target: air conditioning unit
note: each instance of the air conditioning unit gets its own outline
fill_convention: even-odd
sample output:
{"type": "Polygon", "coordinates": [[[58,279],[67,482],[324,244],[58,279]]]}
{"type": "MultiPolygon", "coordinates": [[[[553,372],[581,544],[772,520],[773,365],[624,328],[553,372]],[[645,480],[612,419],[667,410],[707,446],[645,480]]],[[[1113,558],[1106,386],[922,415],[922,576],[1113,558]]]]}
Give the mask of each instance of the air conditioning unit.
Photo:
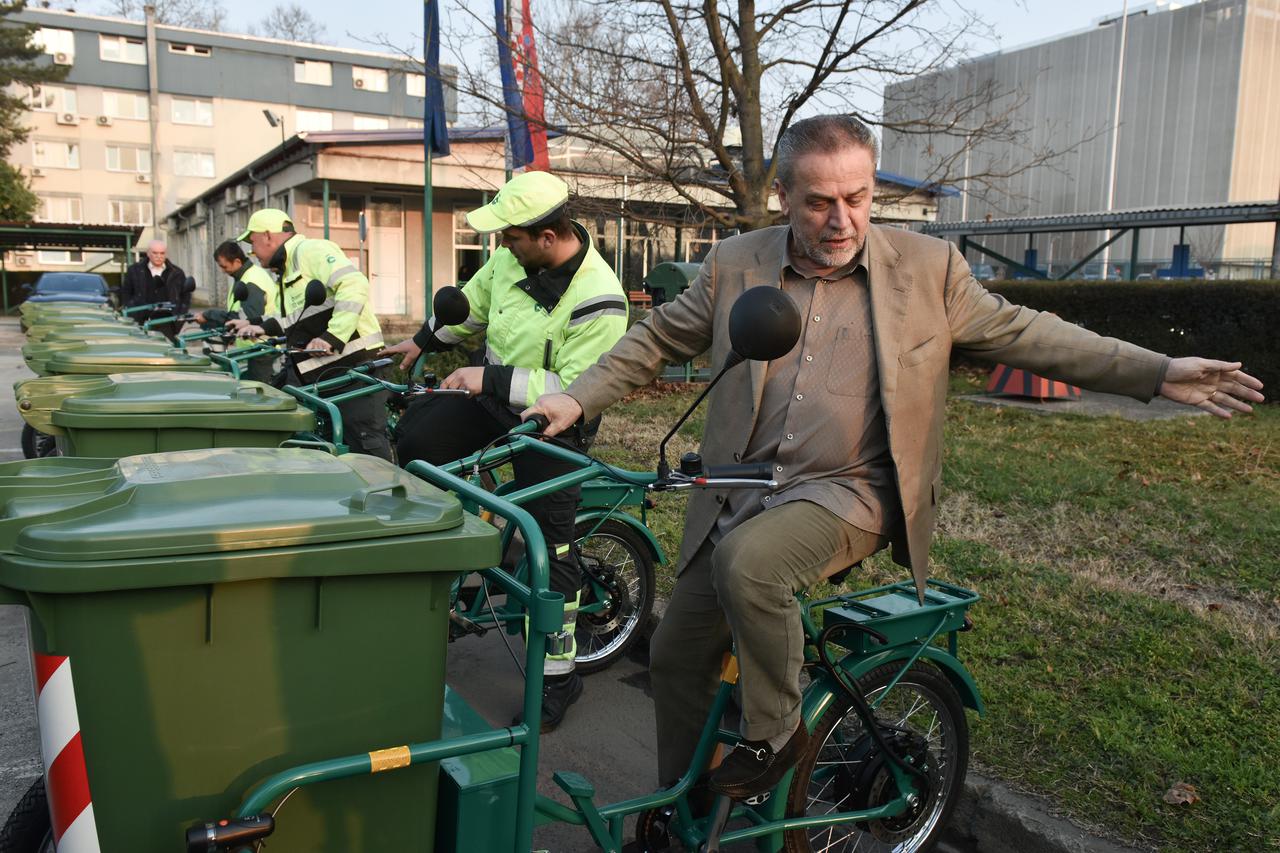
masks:
{"type": "Polygon", "coordinates": [[[143,173],[137,173],[135,177],[136,182],[145,184],[146,183],[150,183],[151,180],[150,175],[143,173]]]}
{"type": "Polygon", "coordinates": [[[110,127],[113,123],[112,117],[105,115],[101,115],[96,118],[96,125],[103,127],[110,127]]]}
{"type": "Polygon", "coordinates": [[[362,78],[357,78],[353,80],[353,84],[354,88],[361,89],[365,88],[365,82],[362,78]]]}
{"type": "Polygon", "coordinates": [[[58,114],[56,118],[57,125],[77,125],[79,122],[79,117],[74,113],[67,112],[58,114]]]}
{"type": "Polygon", "coordinates": [[[235,187],[235,197],[237,202],[243,202],[248,203],[253,201],[253,188],[245,184],[240,184],[235,187]]]}
{"type": "Polygon", "coordinates": [[[15,266],[29,266],[31,262],[31,258],[28,254],[16,253],[11,257],[15,266]]]}
{"type": "Polygon", "coordinates": [[[45,174],[42,169],[38,167],[33,167],[30,171],[30,175],[33,177],[41,177],[45,174]]]}
{"type": "Polygon", "coordinates": [[[53,55],[53,63],[56,65],[73,65],[73,55],[65,52],[55,52],[53,55]]]}
{"type": "Polygon", "coordinates": [[[224,190],[224,207],[231,208],[236,206],[236,197],[234,187],[226,187],[224,190]]]}

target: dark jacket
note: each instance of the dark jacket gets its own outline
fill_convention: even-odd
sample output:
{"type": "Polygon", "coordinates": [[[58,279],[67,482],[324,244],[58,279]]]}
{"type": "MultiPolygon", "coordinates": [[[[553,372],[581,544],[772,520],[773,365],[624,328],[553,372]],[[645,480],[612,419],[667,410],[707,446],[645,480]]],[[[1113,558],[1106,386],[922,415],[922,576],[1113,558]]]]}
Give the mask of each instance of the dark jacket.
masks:
{"type": "Polygon", "coordinates": [[[125,307],[129,307],[167,301],[175,304],[176,308],[174,313],[181,314],[188,309],[190,295],[182,293],[186,275],[181,269],[166,258],[163,272],[158,280],[152,276],[147,258],[143,259],[128,268],[124,276],[120,292],[121,303],[125,307]]]}

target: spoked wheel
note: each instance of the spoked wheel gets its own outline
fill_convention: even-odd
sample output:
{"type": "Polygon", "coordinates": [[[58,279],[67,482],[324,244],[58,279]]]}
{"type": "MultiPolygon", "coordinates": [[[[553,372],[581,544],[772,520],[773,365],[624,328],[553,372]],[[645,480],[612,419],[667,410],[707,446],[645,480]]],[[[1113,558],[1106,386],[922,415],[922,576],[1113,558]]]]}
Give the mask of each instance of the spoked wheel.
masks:
{"type": "MultiPolygon", "coordinates": [[[[911,853],[932,849],[946,823],[962,790],[968,755],[968,724],[958,695],[944,674],[931,665],[914,664],[876,709],[876,717],[889,728],[885,735],[900,756],[912,758],[915,766],[924,768],[930,779],[927,793],[905,812],[891,818],[819,828],[794,830],[785,835],[785,849],[797,853],[889,853],[911,853]]],[[[847,700],[839,697],[819,720],[808,747],[797,766],[788,797],[788,815],[796,816],[868,809],[891,801],[899,795],[886,759],[847,700]]],[[[869,704],[877,700],[900,668],[900,664],[887,664],[868,673],[858,682],[869,704]]]]}
{"type": "Polygon", "coordinates": [[[638,637],[652,609],[655,589],[653,557],[649,547],[634,530],[624,522],[606,518],[597,528],[594,521],[581,522],[576,529],[578,555],[584,579],[575,634],[577,649],[575,666],[580,673],[589,673],[607,668],[627,651],[638,637]]]}
{"type": "Polygon", "coordinates": [[[37,430],[29,424],[24,424],[21,436],[21,448],[25,458],[41,458],[57,456],[61,455],[56,445],[55,437],[37,430]]]}
{"type": "Polygon", "coordinates": [[[52,832],[51,821],[43,778],[37,778],[19,802],[0,831],[0,853],[54,853],[55,849],[52,832]]]}

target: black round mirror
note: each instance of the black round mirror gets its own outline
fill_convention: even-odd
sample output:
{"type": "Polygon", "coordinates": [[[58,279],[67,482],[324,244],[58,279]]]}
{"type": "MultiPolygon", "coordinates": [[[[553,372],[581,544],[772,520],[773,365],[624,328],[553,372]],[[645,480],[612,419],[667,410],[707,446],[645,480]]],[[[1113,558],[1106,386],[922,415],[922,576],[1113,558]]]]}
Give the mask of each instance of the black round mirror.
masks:
{"type": "Polygon", "coordinates": [[[232,296],[236,302],[243,302],[248,298],[249,294],[248,286],[245,282],[237,280],[232,287],[232,296]]]}
{"type": "Polygon", "coordinates": [[[445,286],[436,291],[433,301],[433,313],[439,324],[449,326],[458,325],[466,321],[470,312],[469,300],[460,288],[453,286],[445,286]]]}
{"type": "Polygon", "coordinates": [[[189,294],[194,292],[196,288],[196,282],[194,278],[190,276],[187,276],[184,282],[182,290],[183,294],[189,294]]]}
{"type": "Polygon", "coordinates": [[[311,307],[322,305],[327,301],[327,292],[323,283],[317,279],[312,279],[306,286],[304,298],[306,306],[311,307]]]}
{"type": "Polygon", "coordinates": [[[786,355],[795,345],[801,333],[801,320],[798,309],[793,300],[777,286],[757,286],[746,290],[733,304],[729,319],[729,334],[733,352],[744,359],[767,361],[786,355]]]}

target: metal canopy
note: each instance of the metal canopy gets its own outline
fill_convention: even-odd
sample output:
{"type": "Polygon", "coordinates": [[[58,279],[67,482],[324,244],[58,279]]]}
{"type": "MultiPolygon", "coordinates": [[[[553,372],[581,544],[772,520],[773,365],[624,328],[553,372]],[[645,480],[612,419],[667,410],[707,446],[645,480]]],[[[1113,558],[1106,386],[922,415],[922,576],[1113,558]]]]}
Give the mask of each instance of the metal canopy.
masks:
{"type": "Polygon", "coordinates": [[[1093,213],[928,223],[920,229],[922,233],[938,236],[947,235],[1005,235],[1009,234],[1105,230],[1109,229],[1193,226],[1255,222],[1280,222],[1280,201],[1259,201],[1196,206],[1160,207],[1093,213]]]}
{"type": "Polygon", "coordinates": [[[137,242],[143,230],[143,226],[89,225],[70,223],[0,222],[0,250],[7,251],[18,249],[45,249],[49,248],[108,251],[113,252],[123,250],[127,253],[137,242]]]}

